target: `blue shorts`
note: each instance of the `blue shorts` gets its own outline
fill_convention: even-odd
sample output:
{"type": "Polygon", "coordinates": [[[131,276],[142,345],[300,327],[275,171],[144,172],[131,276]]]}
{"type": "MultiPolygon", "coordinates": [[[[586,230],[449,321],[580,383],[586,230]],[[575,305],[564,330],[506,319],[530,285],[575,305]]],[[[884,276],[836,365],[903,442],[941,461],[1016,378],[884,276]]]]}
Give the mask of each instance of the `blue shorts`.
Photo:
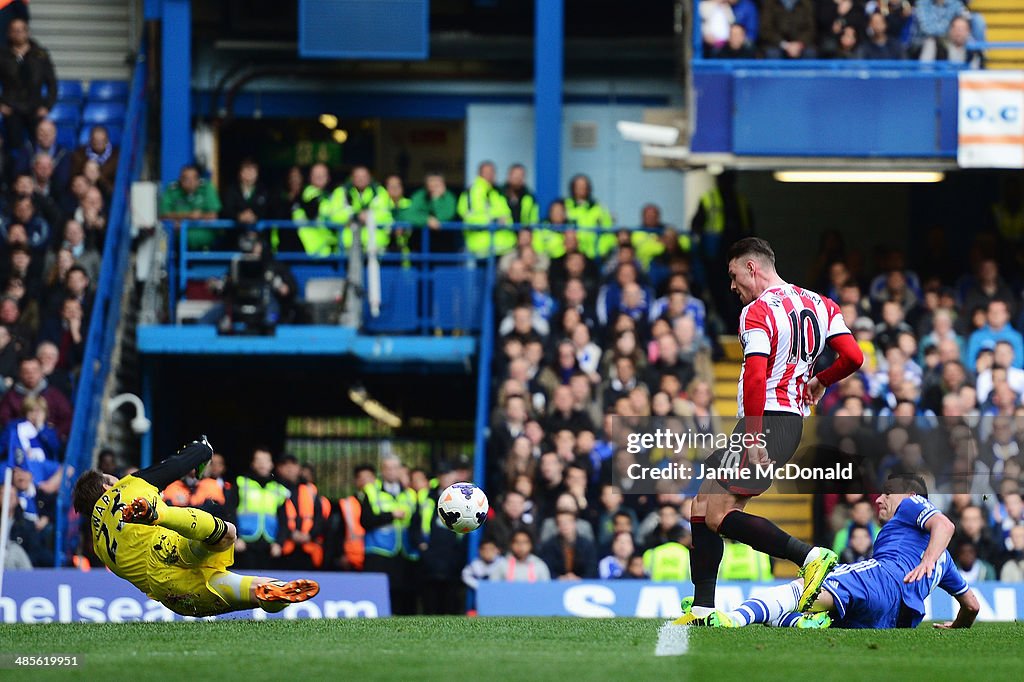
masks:
{"type": "Polygon", "coordinates": [[[839,564],[823,583],[823,589],[833,596],[838,617],[834,623],[835,627],[858,629],[881,629],[897,627],[902,604],[900,586],[897,580],[874,559],[851,564],[839,564]]]}

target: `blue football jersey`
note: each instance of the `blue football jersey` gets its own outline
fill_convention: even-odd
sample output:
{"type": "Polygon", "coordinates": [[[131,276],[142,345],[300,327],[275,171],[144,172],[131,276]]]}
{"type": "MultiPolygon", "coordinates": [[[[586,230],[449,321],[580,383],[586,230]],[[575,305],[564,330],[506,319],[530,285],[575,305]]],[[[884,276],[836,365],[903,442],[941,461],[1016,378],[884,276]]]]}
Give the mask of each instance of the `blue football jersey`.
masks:
{"type": "MultiPolygon", "coordinates": [[[[914,495],[901,502],[892,518],[883,526],[876,539],[873,556],[901,585],[902,601],[905,606],[923,616],[924,612],[924,600],[937,587],[954,596],[967,592],[968,585],[956,567],[948,551],[944,551],[937,561],[931,579],[926,577],[912,583],[903,583],[903,577],[918,565],[929,543],[929,534],[924,525],[939,512],[926,498],[914,495]]],[[[911,626],[916,626],[920,621],[919,617],[911,626]]]]}

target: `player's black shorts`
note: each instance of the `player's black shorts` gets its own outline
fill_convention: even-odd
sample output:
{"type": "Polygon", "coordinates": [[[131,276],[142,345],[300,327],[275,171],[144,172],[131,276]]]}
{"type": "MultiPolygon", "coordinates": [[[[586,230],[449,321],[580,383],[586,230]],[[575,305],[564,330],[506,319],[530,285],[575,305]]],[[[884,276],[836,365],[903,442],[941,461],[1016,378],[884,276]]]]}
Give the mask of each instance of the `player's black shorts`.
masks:
{"type": "MultiPolygon", "coordinates": [[[[734,444],[727,449],[717,449],[704,462],[705,468],[733,468],[750,471],[748,478],[725,479],[716,477],[715,481],[729,492],[736,495],[756,496],[766,491],[772,485],[772,477],[764,474],[757,467],[747,460],[745,449],[738,441],[745,432],[745,418],[741,418],[734,429],[734,444]]],[[[777,411],[766,411],[762,420],[762,429],[768,456],[773,463],[773,467],[786,464],[796,452],[802,437],[803,417],[796,413],[777,411]]]]}

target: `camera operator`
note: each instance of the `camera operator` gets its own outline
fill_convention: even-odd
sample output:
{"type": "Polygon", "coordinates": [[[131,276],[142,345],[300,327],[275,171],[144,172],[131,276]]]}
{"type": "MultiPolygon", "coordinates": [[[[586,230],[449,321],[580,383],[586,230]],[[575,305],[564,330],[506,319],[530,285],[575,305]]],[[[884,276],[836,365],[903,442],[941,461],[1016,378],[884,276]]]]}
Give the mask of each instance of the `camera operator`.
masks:
{"type": "Polygon", "coordinates": [[[204,315],[200,322],[217,325],[221,333],[259,334],[272,334],[277,324],[296,324],[302,322],[301,309],[297,302],[298,284],[287,265],[275,261],[256,231],[247,231],[239,239],[239,249],[241,253],[232,260],[228,276],[224,280],[216,279],[209,281],[211,292],[222,295],[223,300],[204,315]]]}

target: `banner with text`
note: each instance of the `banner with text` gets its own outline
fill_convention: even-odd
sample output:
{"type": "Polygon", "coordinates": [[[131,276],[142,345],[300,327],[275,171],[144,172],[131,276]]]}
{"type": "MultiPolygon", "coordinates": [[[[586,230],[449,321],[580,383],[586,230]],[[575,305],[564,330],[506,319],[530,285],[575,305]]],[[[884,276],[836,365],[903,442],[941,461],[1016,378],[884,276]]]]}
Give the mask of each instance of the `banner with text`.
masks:
{"type": "MultiPolygon", "coordinates": [[[[477,594],[478,613],[482,616],[550,616],[676,618],[681,615],[680,600],[693,592],[690,583],[681,584],[644,581],[617,580],[535,583],[482,582],[477,594]]],[[[1024,619],[1024,583],[985,582],[972,587],[981,605],[979,621],[1011,621],[1024,619]]],[[[767,588],[785,583],[723,582],[717,586],[717,607],[725,609],[733,608],[749,597],[756,597],[767,588]]],[[[946,592],[936,591],[926,601],[926,620],[951,620],[955,610],[955,601],[946,592]]]]}
{"type": "MultiPolygon", "coordinates": [[[[129,583],[104,570],[84,572],[72,569],[41,569],[29,571],[8,571],[4,576],[3,595],[0,599],[0,623],[168,621],[197,619],[178,616],[158,602],[151,600],[129,583]]],[[[328,618],[372,618],[391,615],[387,576],[382,574],[332,573],[316,573],[314,577],[321,585],[320,593],[310,601],[291,605],[279,613],[270,614],[260,609],[246,610],[207,619],[328,618]]],[[[284,580],[310,576],[284,572],[273,576],[284,580]]]]}
{"type": "Polygon", "coordinates": [[[965,168],[1024,168],[1024,72],[992,72],[964,71],[959,74],[958,165],[965,168]]]}

